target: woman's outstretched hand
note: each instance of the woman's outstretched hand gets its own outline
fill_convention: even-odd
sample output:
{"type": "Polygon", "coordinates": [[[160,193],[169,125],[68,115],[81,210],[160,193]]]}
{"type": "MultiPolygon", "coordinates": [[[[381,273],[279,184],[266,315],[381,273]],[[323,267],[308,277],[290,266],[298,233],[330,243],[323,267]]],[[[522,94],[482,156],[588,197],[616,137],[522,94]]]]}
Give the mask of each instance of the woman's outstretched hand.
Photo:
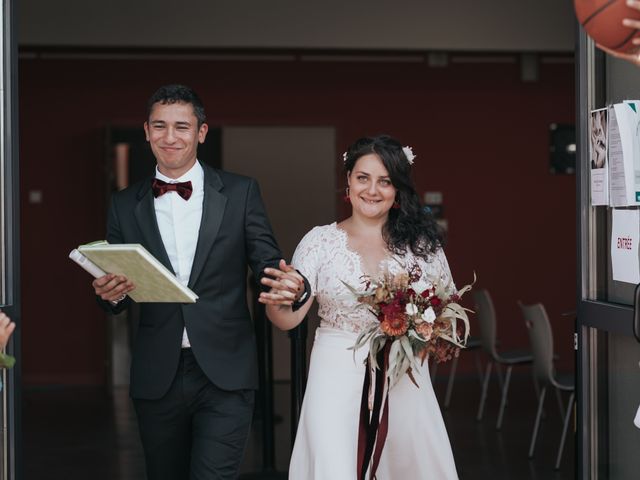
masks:
{"type": "Polygon", "coordinates": [[[0,350],[4,350],[9,339],[15,328],[15,323],[11,321],[9,317],[4,313],[0,311],[0,350]]]}
{"type": "Polygon", "coordinates": [[[265,276],[262,277],[261,283],[271,288],[269,292],[261,292],[258,301],[267,305],[279,305],[288,306],[292,305],[294,301],[298,300],[304,291],[304,279],[291,265],[287,264],[284,260],[280,260],[279,268],[267,268],[264,270],[265,276]]]}

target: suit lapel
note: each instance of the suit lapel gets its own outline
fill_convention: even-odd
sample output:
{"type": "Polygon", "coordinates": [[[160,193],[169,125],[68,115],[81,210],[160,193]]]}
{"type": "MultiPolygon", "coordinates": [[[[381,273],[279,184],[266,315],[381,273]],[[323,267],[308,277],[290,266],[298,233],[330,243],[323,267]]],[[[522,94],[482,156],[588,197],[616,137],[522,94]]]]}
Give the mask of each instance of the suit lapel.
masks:
{"type": "Polygon", "coordinates": [[[158,226],[157,221],[154,204],[154,200],[151,188],[151,179],[148,181],[144,182],[137,194],[138,202],[134,209],[134,213],[136,220],[144,238],[145,243],[149,248],[149,252],[174,274],[172,266],[162,240],[158,226]]]}
{"type": "Polygon", "coordinates": [[[188,286],[192,288],[197,280],[205,264],[218,233],[223,217],[226,205],[227,199],[221,192],[223,186],[221,178],[214,169],[202,163],[204,171],[204,193],[203,210],[196,250],[188,286]]]}

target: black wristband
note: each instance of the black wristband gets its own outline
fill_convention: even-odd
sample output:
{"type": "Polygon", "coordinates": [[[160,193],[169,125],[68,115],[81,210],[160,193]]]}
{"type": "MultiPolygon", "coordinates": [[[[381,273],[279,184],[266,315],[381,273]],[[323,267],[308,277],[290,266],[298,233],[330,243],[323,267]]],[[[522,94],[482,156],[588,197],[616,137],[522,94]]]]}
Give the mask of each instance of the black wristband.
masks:
{"type": "Polygon", "coordinates": [[[292,303],[292,311],[295,311],[301,308],[311,296],[311,290],[310,285],[306,277],[298,270],[295,270],[302,276],[304,283],[304,291],[300,298],[292,303]]]}

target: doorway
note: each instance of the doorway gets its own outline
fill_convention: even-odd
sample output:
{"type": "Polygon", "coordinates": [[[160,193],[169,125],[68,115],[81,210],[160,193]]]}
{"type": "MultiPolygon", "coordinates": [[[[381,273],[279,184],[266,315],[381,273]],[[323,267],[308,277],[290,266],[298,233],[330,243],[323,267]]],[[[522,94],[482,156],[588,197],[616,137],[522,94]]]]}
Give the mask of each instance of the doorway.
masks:
{"type": "Polygon", "coordinates": [[[576,342],[578,358],[577,408],[577,474],[580,479],[635,479],[640,468],[640,458],[637,454],[637,447],[640,443],[640,429],[635,426],[633,421],[640,402],[640,337],[634,327],[634,312],[639,306],[635,295],[636,285],[615,280],[612,275],[611,238],[613,209],[607,206],[591,207],[588,126],[589,112],[631,98],[640,98],[640,71],[632,66],[605,56],[581,30],[578,48],[578,153],[577,168],[578,190],[577,214],[578,228],[578,318],[576,342]]]}

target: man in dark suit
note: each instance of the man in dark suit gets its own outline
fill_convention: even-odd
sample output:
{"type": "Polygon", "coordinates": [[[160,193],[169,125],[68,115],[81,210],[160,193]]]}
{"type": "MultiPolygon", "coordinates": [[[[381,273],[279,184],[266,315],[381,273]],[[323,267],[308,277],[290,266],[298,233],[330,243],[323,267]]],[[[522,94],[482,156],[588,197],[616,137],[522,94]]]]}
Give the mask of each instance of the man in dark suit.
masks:
{"type": "MultiPolygon", "coordinates": [[[[258,276],[268,267],[289,271],[275,240],[255,180],[214,169],[197,161],[197,144],[204,142],[208,129],[202,103],[191,89],[177,84],[159,88],[149,101],[145,133],[157,162],[155,175],[113,195],[108,217],[107,240],[111,243],[140,243],[200,297],[195,304],[145,303],[140,305],[140,323],[133,347],[131,374],[131,393],[137,413],[149,480],[200,480],[237,478],[250,427],[257,379],[257,357],[252,325],[246,301],[246,282],[247,266],[258,276]]],[[[109,274],[94,281],[93,285],[103,307],[114,314],[125,309],[131,300],[125,295],[135,287],[126,277],[109,274]]],[[[281,303],[298,307],[301,298],[306,298],[308,285],[293,273],[286,282],[279,282],[281,303]]]]}

